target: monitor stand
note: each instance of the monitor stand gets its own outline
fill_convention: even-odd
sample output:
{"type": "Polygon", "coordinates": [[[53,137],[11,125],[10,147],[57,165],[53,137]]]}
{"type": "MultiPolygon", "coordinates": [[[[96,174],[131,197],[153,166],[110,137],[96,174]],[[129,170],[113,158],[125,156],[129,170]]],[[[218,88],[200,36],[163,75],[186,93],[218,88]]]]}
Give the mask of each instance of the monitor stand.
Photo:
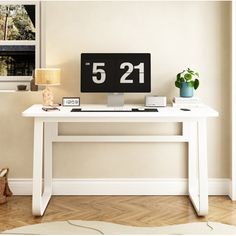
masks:
{"type": "Polygon", "coordinates": [[[110,107],[120,107],[124,105],[124,94],[122,93],[109,93],[107,96],[107,105],[110,107]]]}

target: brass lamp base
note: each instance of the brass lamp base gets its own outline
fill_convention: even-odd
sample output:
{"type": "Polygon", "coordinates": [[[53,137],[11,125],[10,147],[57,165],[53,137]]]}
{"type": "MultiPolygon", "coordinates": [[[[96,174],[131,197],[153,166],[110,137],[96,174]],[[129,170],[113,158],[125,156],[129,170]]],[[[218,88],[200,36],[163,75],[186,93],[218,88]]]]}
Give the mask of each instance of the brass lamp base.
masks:
{"type": "Polygon", "coordinates": [[[45,89],[44,89],[42,93],[43,97],[43,106],[52,106],[53,104],[53,94],[51,89],[50,89],[47,85],[45,89]]]}

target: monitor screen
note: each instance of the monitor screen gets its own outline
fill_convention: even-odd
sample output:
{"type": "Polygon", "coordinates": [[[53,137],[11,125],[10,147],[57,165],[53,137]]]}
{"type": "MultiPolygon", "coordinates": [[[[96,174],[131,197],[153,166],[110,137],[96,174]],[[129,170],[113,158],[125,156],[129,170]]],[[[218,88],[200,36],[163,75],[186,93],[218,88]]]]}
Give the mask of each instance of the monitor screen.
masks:
{"type": "Polygon", "coordinates": [[[151,66],[150,59],[151,55],[148,53],[81,53],[81,92],[106,92],[110,93],[143,92],[150,92],[151,88],[150,82],[151,66]]]}

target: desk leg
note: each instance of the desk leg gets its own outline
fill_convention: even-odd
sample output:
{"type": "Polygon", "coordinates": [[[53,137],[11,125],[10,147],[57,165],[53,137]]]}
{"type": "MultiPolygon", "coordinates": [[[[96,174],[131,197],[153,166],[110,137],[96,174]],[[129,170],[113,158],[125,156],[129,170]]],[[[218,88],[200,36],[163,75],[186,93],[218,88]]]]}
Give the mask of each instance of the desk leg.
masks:
{"type": "Polygon", "coordinates": [[[34,149],[33,172],[33,190],[32,209],[33,215],[39,216],[43,215],[52,194],[52,132],[54,127],[53,124],[45,123],[45,128],[43,125],[43,121],[36,118],[34,122],[34,149]],[[42,180],[43,164],[44,166],[44,187],[42,184],[42,180]],[[44,164],[43,161],[43,146],[44,148],[44,164]],[[44,146],[43,143],[43,136],[44,138],[44,146]]]}
{"type": "Polygon", "coordinates": [[[208,176],[207,157],[207,132],[206,119],[201,119],[203,120],[198,121],[198,149],[199,155],[198,160],[199,158],[199,192],[200,194],[199,199],[200,197],[199,211],[200,215],[207,215],[208,213],[208,176]]]}
{"type": "Polygon", "coordinates": [[[202,119],[197,122],[184,122],[183,127],[183,135],[187,136],[189,141],[188,152],[188,176],[189,180],[188,184],[189,192],[189,196],[196,211],[199,216],[203,216],[207,215],[208,211],[208,191],[207,154],[207,139],[206,124],[206,120],[202,119]]]}
{"type": "Polygon", "coordinates": [[[47,121],[44,125],[44,191],[49,193],[52,194],[52,155],[52,147],[54,136],[55,138],[58,134],[58,123],[48,122],[47,121]]]}

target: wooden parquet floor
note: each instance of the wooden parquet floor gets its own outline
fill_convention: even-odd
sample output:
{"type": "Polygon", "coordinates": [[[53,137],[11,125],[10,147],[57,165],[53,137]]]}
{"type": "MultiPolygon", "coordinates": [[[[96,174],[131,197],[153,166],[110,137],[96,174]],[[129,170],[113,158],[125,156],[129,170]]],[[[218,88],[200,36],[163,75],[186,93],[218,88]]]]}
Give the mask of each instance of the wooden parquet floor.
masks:
{"type": "Polygon", "coordinates": [[[187,196],[53,196],[43,217],[34,217],[31,213],[31,196],[14,196],[9,199],[7,204],[0,205],[0,231],[30,224],[55,221],[72,220],[91,220],[112,222],[126,225],[141,226],[160,226],[178,224],[202,221],[213,221],[227,224],[236,225],[236,202],[232,202],[228,197],[223,196],[209,197],[209,213],[207,217],[198,217],[195,212],[187,196]]]}

